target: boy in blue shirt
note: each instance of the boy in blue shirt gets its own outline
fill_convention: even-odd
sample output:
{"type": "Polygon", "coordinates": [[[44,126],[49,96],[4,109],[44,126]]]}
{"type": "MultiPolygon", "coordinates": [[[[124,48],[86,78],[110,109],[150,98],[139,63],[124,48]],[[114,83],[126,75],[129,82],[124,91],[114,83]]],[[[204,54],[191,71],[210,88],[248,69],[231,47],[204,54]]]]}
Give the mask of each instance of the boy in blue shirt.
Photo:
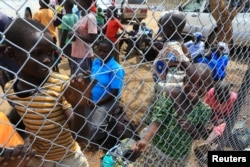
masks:
{"type": "Polygon", "coordinates": [[[88,117],[89,125],[89,137],[92,142],[100,144],[104,142],[107,134],[108,120],[109,115],[111,110],[118,106],[118,101],[123,85],[124,81],[125,71],[123,68],[115,59],[112,51],[113,47],[112,43],[105,39],[99,42],[98,49],[99,53],[97,58],[93,60],[91,71],[91,81],[98,80],[97,84],[93,88],[91,93],[92,97],[89,103],[89,107],[91,111],[88,117]]]}

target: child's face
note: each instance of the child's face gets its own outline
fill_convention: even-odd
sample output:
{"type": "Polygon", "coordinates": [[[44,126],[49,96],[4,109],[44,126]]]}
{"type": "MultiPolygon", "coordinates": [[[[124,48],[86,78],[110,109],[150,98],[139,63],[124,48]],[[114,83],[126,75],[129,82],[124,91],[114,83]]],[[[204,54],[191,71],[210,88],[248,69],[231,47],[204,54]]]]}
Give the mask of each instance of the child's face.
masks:
{"type": "Polygon", "coordinates": [[[41,33],[34,33],[30,40],[26,40],[22,45],[21,47],[25,50],[30,52],[30,54],[25,52],[19,49],[14,48],[14,57],[17,63],[21,69],[21,73],[25,75],[30,76],[37,78],[45,78],[48,74],[50,70],[50,68],[53,64],[54,58],[54,49],[52,40],[50,36],[46,35],[44,36],[48,38],[46,39],[44,38],[40,38],[41,33]],[[50,39],[50,42],[47,40],[50,39]]]}
{"type": "Polygon", "coordinates": [[[99,57],[104,60],[108,59],[108,58],[111,54],[112,50],[111,52],[112,49],[108,44],[104,43],[100,43],[98,47],[98,49],[99,57]]]}

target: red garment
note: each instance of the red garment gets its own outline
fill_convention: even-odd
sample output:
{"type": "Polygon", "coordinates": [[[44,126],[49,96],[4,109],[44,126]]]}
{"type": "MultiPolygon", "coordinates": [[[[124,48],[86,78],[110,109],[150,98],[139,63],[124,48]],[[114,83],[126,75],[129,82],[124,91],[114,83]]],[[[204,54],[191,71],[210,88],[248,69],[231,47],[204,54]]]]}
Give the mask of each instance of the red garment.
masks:
{"type": "Polygon", "coordinates": [[[225,116],[229,115],[232,111],[234,103],[235,102],[237,98],[237,94],[235,92],[231,92],[231,95],[229,99],[223,103],[221,104],[216,100],[215,96],[215,92],[214,88],[211,88],[207,93],[205,100],[204,100],[206,104],[208,104],[215,112],[215,118],[212,119],[215,120],[222,119],[224,114],[225,116]]]}
{"type": "Polygon", "coordinates": [[[223,133],[225,129],[226,125],[225,121],[224,123],[221,124],[217,126],[214,126],[213,130],[217,135],[221,136],[223,133]]]}
{"type": "Polygon", "coordinates": [[[109,19],[107,24],[106,31],[106,37],[111,40],[111,41],[115,43],[115,41],[116,43],[118,39],[117,34],[119,29],[122,29],[123,31],[123,26],[118,19],[114,18],[113,19],[109,19]]]}
{"type": "Polygon", "coordinates": [[[92,4],[90,10],[91,11],[95,13],[97,12],[97,10],[94,0],[92,2],[92,4]]]}

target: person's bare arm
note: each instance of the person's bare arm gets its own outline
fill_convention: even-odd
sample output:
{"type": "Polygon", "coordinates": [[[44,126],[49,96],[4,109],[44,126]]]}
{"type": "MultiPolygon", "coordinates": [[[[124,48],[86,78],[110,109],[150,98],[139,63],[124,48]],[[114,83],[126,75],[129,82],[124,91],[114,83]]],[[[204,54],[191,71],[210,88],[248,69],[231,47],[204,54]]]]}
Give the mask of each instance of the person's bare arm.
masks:
{"type": "Polygon", "coordinates": [[[191,60],[191,58],[192,58],[188,48],[183,44],[182,43],[182,48],[183,52],[186,56],[188,58],[191,60]]]}
{"type": "Polygon", "coordinates": [[[189,76],[195,78],[195,77],[200,78],[198,77],[199,73],[198,75],[195,65],[193,63],[186,61],[188,62],[181,62],[181,67],[184,71],[185,69],[186,75],[187,76],[189,76]]]}
{"type": "Polygon", "coordinates": [[[135,149],[135,151],[137,151],[141,152],[146,150],[148,144],[152,139],[157,132],[159,128],[160,124],[161,123],[159,123],[155,121],[153,122],[148,126],[147,131],[145,135],[141,140],[137,141],[135,149]]]}
{"type": "Polygon", "coordinates": [[[88,105],[88,103],[91,98],[91,93],[92,89],[97,82],[96,80],[92,81],[91,83],[90,78],[86,73],[85,75],[80,73],[75,77],[71,79],[70,85],[65,89],[64,96],[67,101],[72,105],[72,111],[68,110],[65,110],[65,114],[66,114],[69,120],[69,124],[71,129],[75,132],[77,132],[82,129],[82,127],[85,123],[85,119],[84,119],[86,112],[85,110],[88,105]]]}
{"type": "Polygon", "coordinates": [[[189,133],[193,139],[198,139],[202,138],[202,137],[200,133],[196,127],[188,120],[182,116],[179,116],[178,121],[178,122],[182,129],[189,133]]]}
{"type": "Polygon", "coordinates": [[[87,43],[91,43],[95,42],[96,38],[97,40],[98,35],[96,34],[88,34],[84,36],[81,36],[77,35],[78,38],[79,36],[79,38],[87,43]]]}
{"type": "Polygon", "coordinates": [[[60,42],[60,46],[62,49],[65,45],[66,40],[68,32],[68,30],[62,30],[62,37],[60,42]]]}
{"type": "Polygon", "coordinates": [[[71,79],[70,84],[66,89],[64,93],[64,96],[69,103],[71,104],[73,109],[80,106],[86,106],[91,98],[91,93],[92,89],[97,82],[97,80],[91,81],[90,78],[89,74],[78,73],[77,76],[71,79]]]}
{"type": "Polygon", "coordinates": [[[157,132],[160,125],[161,124],[155,121],[153,122],[152,122],[148,128],[148,130],[147,134],[142,138],[148,142],[152,140],[153,137],[157,132]]]}
{"type": "Polygon", "coordinates": [[[71,32],[73,31],[69,32],[68,33],[68,37],[73,40],[74,42],[75,38],[79,38],[85,42],[88,43],[92,43],[97,39],[98,35],[99,34],[88,34],[83,36],[78,34],[75,32],[71,32]]]}
{"type": "Polygon", "coordinates": [[[72,108],[69,108],[64,111],[67,118],[67,122],[69,125],[70,129],[74,130],[73,129],[74,120],[74,116],[72,108]]]}

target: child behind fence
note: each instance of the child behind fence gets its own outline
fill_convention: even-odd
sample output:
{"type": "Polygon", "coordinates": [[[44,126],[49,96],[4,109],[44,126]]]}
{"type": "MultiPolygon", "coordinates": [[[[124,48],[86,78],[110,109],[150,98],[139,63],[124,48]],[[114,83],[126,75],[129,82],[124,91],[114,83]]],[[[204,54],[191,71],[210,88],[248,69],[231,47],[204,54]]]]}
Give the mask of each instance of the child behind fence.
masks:
{"type": "Polygon", "coordinates": [[[165,83],[161,89],[158,88],[158,92],[156,92],[156,100],[154,101],[149,113],[151,122],[149,126],[146,129],[144,134],[137,144],[137,151],[145,151],[148,144],[152,141],[152,146],[147,149],[146,153],[142,154],[142,157],[133,166],[142,166],[142,164],[154,167],[155,166],[185,166],[185,161],[188,155],[192,143],[194,139],[206,138],[207,136],[204,126],[209,120],[212,113],[211,109],[202,102],[201,98],[207,91],[210,87],[212,82],[211,71],[207,65],[203,64],[199,64],[195,65],[191,63],[189,57],[187,57],[187,48],[181,44],[182,40],[180,35],[185,23],[185,15],[181,12],[177,12],[166,12],[160,19],[159,24],[161,27],[163,35],[168,41],[160,52],[154,63],[154,76],[157,85],[160,82],[165,83]],[[177,78],[178,72],[181,74],[179,78],[177,78]]]}
{"type": "Polygon", "coordinates": [[[217,137],[222,135],[225,129],[226,125],[225,121],[226,119],[230,114],[233,110],[233,106],[237,98],[237,93],[234,92],[230,90],[231,88],[230,83],[224,82],[226,81],[223,81],[216,83],[215,86],[208,91],[204,100],[211,108],[213,110],[213,114],[211,118],[211,121],[214,126],[212,132],[207,140],[208,142],[212,142],[217,137]]]}
{"type": "Polygon", "coordinates": [[[184,78],[183,86],[172,89],[167,93],[158,94],[158,98],[151,110],[152,114],[151,119],[151,124],[145,129],[145,133],[142,137],[142,139],[138,141],[136,151],[147,151],[143,153],[141,158],[139,158],[134,166],[138,166],[146,165],[154,167],[165,166],[185,166],[185,161],[189,153],[192,142],[197,139],[205,139],[207,136],[204,125],[206,125],[210,119],[212,112],[210,108],[202,102],[201,97],[205,95],[212,83],[211,71],[206,64],[200,64],[192,65],[191,63],[185,62],[181,65],[188,67],[187,74],[184,78]],[[148,143],[152,143],[152,145],[147,149],[148,143]]]}
{"type": "MultiPolygon", "coordinates": [[[[115,59],[112,50],[113,47],[112,42],[107,39],[100,40],[98,47],[98,57],[94,59],[91,70],[92,80],[96,79],[99,82],[93,87],[91,100],[89,104],[89,108],[93,111],[89,111],[89,116],[88,121],[90,122],[89,126],[90,130],[89,136],[91,140],[95,143],[104,143],[108,133],[107,131],[108,127],[110,112],[115,109],[119,105],[118,100],[120,96],[124,81],[125,72],[123,68],[115,59]]],[[[109,143],[109,145],[116,144],[114,143],[109,143]]]]}
{"type": "Polygon", "coordinates": [[[181,66],[180,62],[190,62],[190,58],[188,54],[188,49],[182,44],[183,40],[181,34],[182,31],[186,23],[185,15],[181,12],[176,11],[174,12],[167,12],[160,17],[159,21],[159,25],[162,31],[162,35],[167,39],[155,60],[153,66],[153,78],[156,83],[155,86],[157,91],[160,91],[166,87],[170,87],[181,86],[183,81],[183,77],[185,76],[185,69],[181,66]]]}
{"type": "MultiPolygon", "coordinates": [[[[53,11],[49,5],[50,4],[50,0],[39,0],[40,9],[34,13],[33,19],[38,21],[46,27],[51,34],[52,35],[54,44],[58,43],[57,42],[57,38],[56,27],[54,25],[54,21],[55,15],[53,11]]],[[[60,58],[58,54],[54,54],[55,59],[55,64],[52,71],[59,72],[59,68],[58,65],[60,62],[60,58]]],[[[57,53],[56,51],[55,49],[55,53],[57,53]]]]}
{"type": "MultiPolygon", "coordinates": [[[[36,149],[37,157],[33,158],[28,165],[36,167],[41,165],[46,167],[58,165],[65,165],[79,167],[87,167],[88,163],[85,157],[81,151],[78,143],[74,140],[69,127],[80,126],[76,125],[77,121],[73,122],[74,116],[72,112],[71,106],[65,99],[63,95],[64,89],[69,79],[67,76],[52,72],[51,70],[53,62],[54,44],[53,39],[48,31],[42,32],[45,27],[35,20],[25,20],[18,18],[12,22],[5,34],[6,38],[6,54],[16,62],[20,69],[13,80],[7,83],[5,87],[6,98],[14,103],[14,105],[18,113],[22,118],[29,136],[31,148],[36,149]]],[[[78,108],[73,108],[75,112],[78,108]]]]}

